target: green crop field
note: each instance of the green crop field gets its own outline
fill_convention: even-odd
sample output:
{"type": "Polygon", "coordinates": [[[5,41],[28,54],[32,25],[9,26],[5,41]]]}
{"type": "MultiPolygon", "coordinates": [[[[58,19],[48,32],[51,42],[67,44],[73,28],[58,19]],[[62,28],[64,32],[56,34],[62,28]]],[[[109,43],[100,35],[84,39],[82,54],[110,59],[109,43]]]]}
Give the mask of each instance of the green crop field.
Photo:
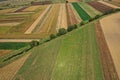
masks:
{"type": "Polygon", "coordinates": [[[23,66],[18,72],[14,78],[16,80],[22,79],[29,80],[88,80],[86,79],[95,80],[103,80],[103,73],[101,67],[99,53],[99,49],[97,44],[95,35],[94,24],[89,24],[82,28],[75,30],[74,31],[56,39],[49,42],[41,45],[32,49],[32,53],[23,66]]]}
{"type": "Polygon", "coordinates": [[[78,3],[80,7],[84,9],[90,16],[91,17],[93,18],[94,17],[97,15],[101,14],[102,13],[98,11],[90,6],[84,2],[79,2],[81,3],[78,3]]]}
{"type": "Polygon", "coordinates": [[[74,7],[81,18],[85,21],[85,20],[89,20],[90,18],[90,16],[80,7],[78,3],[72,3],[73,7],[74,7]]]}
{"type": "Polygon", "coordinates": [[[23,42],[0,42],[0,49],[7,50],[15,50],[26,46],[30,44],[29,43],[23,42]]]}

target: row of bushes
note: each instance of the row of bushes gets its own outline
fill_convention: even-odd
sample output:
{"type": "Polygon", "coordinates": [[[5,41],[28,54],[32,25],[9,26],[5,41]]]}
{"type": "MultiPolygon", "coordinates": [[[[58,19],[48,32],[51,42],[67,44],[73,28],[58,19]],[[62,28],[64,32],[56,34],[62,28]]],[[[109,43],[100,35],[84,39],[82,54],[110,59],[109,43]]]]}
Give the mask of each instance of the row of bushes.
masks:
{"type": "MultiPolygon", "coordinates": [[[[47,42],[60,36],[66,34],[66,33],[71,31],[77,28],[77,27],[76,23],[75,25],[70,26],[66,29],[62,28],[59,29],[57,34],[52,34],[49,36],[50,37],[40,42],[38,41],[32,41],[30,44],[31,47],[37,46],[43,43],[47,42]]],[[[80,27],[86,24],[99,18],[103,16],[108,14],[113,13],[120,11],[120,9],[114,9],[110,11],[108,11],[106,12],[101,15],[97,15],[93,18],[92,18],[87,21],[83,21],[77,25],[80,27]]]]}

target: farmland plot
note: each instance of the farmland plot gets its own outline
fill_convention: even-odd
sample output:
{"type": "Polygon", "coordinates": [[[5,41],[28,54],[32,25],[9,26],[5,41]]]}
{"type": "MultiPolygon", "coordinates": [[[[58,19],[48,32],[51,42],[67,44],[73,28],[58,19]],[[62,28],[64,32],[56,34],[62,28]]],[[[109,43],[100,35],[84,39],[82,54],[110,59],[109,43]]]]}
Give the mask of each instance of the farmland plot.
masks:
{"type": "Polygon", "coordinates": [[[52,10],[51,10],[49,15],[46,19],[46,21],[44,21],[41,27],[37,32],[36,30],[36,33],[40,33],[42,37],[44,34],[44,37],[46,37],[50,35],[51,34],[53,34],[57,32],[56,28],[57,24],[58,15],[59,13],[60,5],[59,4],[55,4],[52,8],[52,10]]]}
{"type": "Polygon", "coordinates": [[[59,28],[63,28],[67,29],[68,25],[67,24],[67,19],[66,8],[65,4],[60,4],[60,8],[58,17],[57,28],[56,27],[57,31],[59,28]]]}
{"type": "Polygon", "coordinates": [[[15,10],[17,8],[10,8],[12,9],[8,9],[0,10],[0,14],[3,14],[11,12],[15,10]]]}
{"type": "Polygon", "coordinates": [[[23,57],[17,60],[6,66],[2,68],[0,68],[0,80],[12,80],[12,79],[17,72],[19,70],[26,60],[28,58],[29,54],[28,54],[23,57]]]}
{"type": "Polygon", "coordinates": [[[48,5],[43,5],[45,6],[41,6],[41,10],[39,10],[33,14],[27,15],[27,16],[24,21],[25,22],[21,22],[23,23],[19,25],[11,28],[8,33],[10,34],[19,33],[17,34],[23,33],[31,26],[38,17],[39,16],[43,13],[47,6],[48,5]]]}
{"type": "Polygon", "coordinates": [[[24,11],[26,12],[26,11],[30,12],[31,11],[35,11],[41,6],[31,6],[23,10],[24,11]]]}
{"type": "Polygon", "coordinates": [[[84,2],[78,3],[80,4],[80,8],[81,6],[90,16],[91,17],[96,17],[94,16],[98,15],[102,13],[100,12],[88,5],[84,2]]]}
{"type": "Polygon", "coordinates": [[[100,21],[100,22],[104,35],[109,49],[114,63],[115,65],[115,67],[117,71],[119,77],[120,79],[120,67],[119,69],[120,65],[120,57],[119,59],[120,53],[119,55],[120,51],[120,46],[119,48],[120,42],[119,43],[120,39],[120,26],[119,28],[120,24],[120,12],[115,14],[114,14],[104,18],[101,20],[100,21]]]}
{"type": "Polygon", "coordinates": [[[88,2],[88,4],[92,6],[94,8],[98,10],[103,13],[107,12],[112,10],[113,8],[103,4],[95,1],[91,2],[88,2]]]}
{"type": "Polygon", "coordinates": [[[77,13],[74,9],[71,4],[67,4],[67,11],[68,15],[67,13],[68,17],[68,24],[69,26],[75,24],[77,24],[82,21],[78,14],[77,13]]]}
{"type": "Polygon", "coordinates": [[[83,21],[91,19],[90,18],[90,16],[77,4],[79,3],[72,3],[72,4],[78,13],[79,15],[83,20],[83,21]]]}
{"type": "Polygon", "coordinates": [[[33,32],[32,31],[36,28],[34,27],[38,27],[36,26],[38,25],[41,20],[42,22],[42,20],[47,13],[48,11],[51,7],[51,5],[49,5],[41,15],[40,13],[40,15],[29,28],[29,29],[25,31],[25,34],[29,34],[33,32]]]}
{"type": "Polygon", "coordinates": [[[104,1],[106,2],[113,5],[120,7],[120,4],[116,2],[112,1],[104,1]]]}
{"type": "Polygon", "coordinates": [[[0,56],[6,55],[7,54],[11,52],[13,51],[11,50],[5,50],[1,49],[3,50],[0,49],[0,56]]]}
{"type": "Polygon", "coordinates": [[[56,39],[49,42],[45,44],[39,46],[33,49],[33,51],[30,57],[29,58],[14,78],[14,80],[16,79],[33,80],[82,80],[88,80],[86,79],[93,80],[103,80],[103,74],[100,62],[99,51],[98,46],[96,42],[95,34],[94,29],[94,25],[92,24],[87,25],[87,26],[80,29],[74,30],[74,31],[56,39]]]}
{"type": "Polygon", "coordinates": [[[103,1],[97,1],[105,5],[109,6],[113,8],[120,8],[120,7],[113,5],[103,1]]]}

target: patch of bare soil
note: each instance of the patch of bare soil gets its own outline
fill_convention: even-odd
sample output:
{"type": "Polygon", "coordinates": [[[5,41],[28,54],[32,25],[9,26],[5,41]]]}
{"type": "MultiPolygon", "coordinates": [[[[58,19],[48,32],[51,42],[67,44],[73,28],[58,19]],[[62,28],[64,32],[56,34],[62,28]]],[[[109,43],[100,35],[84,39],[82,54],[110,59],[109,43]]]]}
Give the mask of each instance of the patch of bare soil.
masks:
{"type": "Polygon", "coordinates": [[[12,80],[15,75],[22,66],[30,54],[28,54],[23,57],[17,60],[6,66],[2,68],[0,68],[0,80],[12,80]]]}
{"type": "Polygon", "coordinates": [[[118,13],[116,13],[106,17],[100,20],[100,22],[103,32],[105,36],[105,38],[107,42],[108,46],[110,50],[111,55],[113,59],[113,61],[115,65],[115,67],[117,71],[119,77],[120,79],[120,12],[118,13]]]}

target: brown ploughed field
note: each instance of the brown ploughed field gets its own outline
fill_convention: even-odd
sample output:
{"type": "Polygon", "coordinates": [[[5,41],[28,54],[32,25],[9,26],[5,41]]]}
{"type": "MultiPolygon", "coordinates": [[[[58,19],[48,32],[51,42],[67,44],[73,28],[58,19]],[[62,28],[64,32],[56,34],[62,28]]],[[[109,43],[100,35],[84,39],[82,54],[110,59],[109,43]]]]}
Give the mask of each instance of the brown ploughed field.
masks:
{"type": "Polygon", "coordinates": [[[92,1],[93,2],[88,2],[88,4],[92,6],[94,8],[98,10],[99,10],[99,11],[104,13],[105,12],[112,11],[110,10],[115,9],[113,8],[108,6],[98,2],[92,1]]]}

